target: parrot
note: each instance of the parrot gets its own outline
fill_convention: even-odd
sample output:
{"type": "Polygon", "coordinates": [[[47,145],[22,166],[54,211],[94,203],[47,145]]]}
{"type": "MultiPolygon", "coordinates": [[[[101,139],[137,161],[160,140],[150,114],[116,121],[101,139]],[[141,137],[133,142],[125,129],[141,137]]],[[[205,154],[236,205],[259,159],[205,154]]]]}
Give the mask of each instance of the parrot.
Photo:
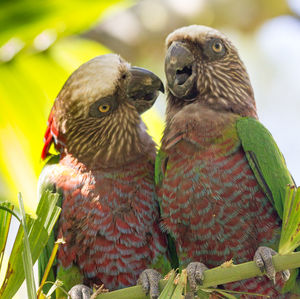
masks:
{"type": "MultiPolygon", "coordinates": [[[[40,175],[38,185],[38,197],[46,190],[58,193],[60,197],[61,214],[57,225],[39,259],[39,277],[43,274],[56,240],[61,237],[65,242],[59,247],[56,263],[51,270],[48,280],[60,279],[72,298],[90,298],[92,286],[103,284],[106,289],[113,290],[134,285],[142,272],[148,268],[167,269],[169,264],[166,258],[166,238],[159,226],[159,207],[155,193],[154,172],[156,145],[148,133],[140,115],[152,106],[160,91],[164,92],[163,83],[156,75],[145,69],[132,66],[117,54],[107,54],[96,57],[85,63],[72,73],[63,86],[54,103],[49,116],[42,154],[42,160],[50,156],[40,175]],[[50,148],[53,144],[59,155],[50,155],[50,148]]],[[[140,282],[151,290],[151,271],[140,282]]],[[[64,295],[58,291],[56,296],[60,298],[64,295]]]]}
{"type": "MultiPolygon", "coordinates": [[[[200,25],[191,25],[174,30],[166,39],[166,49],[165,65],[167,101],[166,122],[160,148],[157,155],[155,169],[155,177],[162,221],[160,227],[174,239],[180,268],[186,267],[189,284],[192,290],[203,281],[206,269],[220,266],[223,262],[232,260],[235,264],[253,260],[265,275],[227,284],[221,287],[227,290],[267,295],[271,298],[288,298],[291,293],[281,294],[282,289],[289,276],[296,285],[295,275],[291,277],[289,269],[276,274],[271,257],[277,253],[281,227],[286,186],[295,184],[282,155],[271,134],[260,122],[258,118],[254,94],[246,68],[239,56],[237,49],[227,36],[215,29],[200,25]]],[[[252,298],[252,296],[243,294],[241,298],[252,298]]]]}

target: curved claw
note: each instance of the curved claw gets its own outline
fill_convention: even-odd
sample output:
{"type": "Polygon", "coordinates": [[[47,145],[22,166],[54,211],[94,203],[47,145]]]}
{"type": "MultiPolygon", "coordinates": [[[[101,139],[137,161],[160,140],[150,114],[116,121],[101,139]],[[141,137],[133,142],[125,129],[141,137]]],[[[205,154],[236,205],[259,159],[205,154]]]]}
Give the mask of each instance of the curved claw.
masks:
{"type": "Polygon", "coordinates": [[[290,271],[289,270],[285,270],[281,272],[281,276],[284,281],[288,281],[290,277],[290,271]]]}
{"type": "Polygon", "coordinates": [[[149,293],[151,299],[155,299],[159,297],[160,292],[159,291],[159,282],[162,278],[161,274],[157,271],[153,269],[146,269],[141,273],[137,282],[137,284],[141,284],[142,287],[145,293],[147,294],[149,293]]]}
{"type": "MultiPolygon", "coordinates": [[[[276,251],[268,247],[260,246],[256,251],[253,259],[258,267],[259,267],[262,273],[266,273],[267,277],[275,283],[275,279],[276,273],[275,268],[272,261],[272,256],[276,255],[277,253],[276,251]]],[[[288,280],[290,276],[290,274],[289,270],[285,270],[281,272],[281,275],[284,281],[288,280]]]]}
{"type": "Polygon", "coordinates": [[[202,284],[202,283],[204,279],[204,272],[208,269],[205,264],[198,262],[193,262],[189,264],[188,265],[186,269],[187,271],[187,275],[191,290],[194,291],[196,290],[197,284],[202,284]]]}
{"type": "Polygon", "coordinates": [[[90,288],[82,284],[78,284],[78,285],[73,286],[68,293],[71,299],[90,299],[91,296],[93,292],[90,288]]]}

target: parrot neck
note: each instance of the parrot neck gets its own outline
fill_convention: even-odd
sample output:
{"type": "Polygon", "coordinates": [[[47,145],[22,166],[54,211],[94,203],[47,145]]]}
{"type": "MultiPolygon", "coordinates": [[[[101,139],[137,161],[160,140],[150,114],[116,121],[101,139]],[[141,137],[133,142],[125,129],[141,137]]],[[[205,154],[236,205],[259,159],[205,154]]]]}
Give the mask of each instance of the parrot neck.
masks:
{"type": "Polygon", "coordinates": [[[147,133],[147,129],[136,109],[133,109],[130,103],[125,102],[108,117],[102,118],[82,118],[70,117],[65,113],[57,113],[59,136],[64,138],[64,147],[61,152],[65,155],[70,155],[80,163],[89,169],[108,168],[120,167],[138,159],[145,157],[154,161],[156,146],[152,139],[147,133]]]}
{"type": "Polygon", "coordinates": [[[156,145],[147,132],[147,128],[139,116],[137,125],[129,127],[131,128],[121,125],[125,120],[121,120],[120,125],[115,127],[115,130],[111,130],[105,134],[105,138],[102,138],[93,142],[85,140],[88,144],[88,146],[85,144],[81,146],[74,147],[67,146],[64,150],[64,156],[68,155],[75,159],[80,168],[96,169],[103,168],[114,168],[127,165],[137,160],[141,160],[145,159],[155,161],[156,145]],[[82,150],[86,148],[86,152],[82,150]]]}
{"type": "Polygon", "coordinates": [[[243,72],[244,75],[242,83],[236,85],[234,80],[226,81],[225,87],[215,88],[211,87],[209,82],[201,82],[200,78],[198,84],[199,85],[198,90],[201,90],[196,97],[192,99],[181,99],[177,98],[170,92],[168,93],[167,102],[167,122],[179,111],[185,107],[194,103],[198,103],[211,109],[217,112],[232,113],[245,117],[249,117],[258,118],[253,90],[252,88],[246,72],[243,72]],[[200,87],[202,85],[207,86],[202,91],[200,87]]]}
{"type": "Polygon", "coordinates": [[[236,121],[240,116],[236,114],[227,112],[218,112],[198,102],[196,102],[189,105],[185,106],[179,111],[173,115],[172,119],[167,119],[166,127],[162,141],[162,146],[167,150],[180,141],[185,140],[189,142],[193,147],[197,147],[199,150],[203,147],[205,148],[210,145],[214,144],[223,143],[224,139],[232,140],[232,148],[239,144],[239,142],[235,127],[236,121]]]}

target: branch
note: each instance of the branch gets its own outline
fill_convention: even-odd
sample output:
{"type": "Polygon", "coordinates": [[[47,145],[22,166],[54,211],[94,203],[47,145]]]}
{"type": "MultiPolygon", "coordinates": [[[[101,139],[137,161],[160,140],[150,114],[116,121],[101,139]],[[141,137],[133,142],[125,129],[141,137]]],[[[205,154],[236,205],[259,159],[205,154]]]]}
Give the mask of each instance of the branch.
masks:
{"type": "MultiPolygon", "coordinates": [[[[253,261],[241,264],[235,265],[231,265],[227,267],[221,266],[205,271],[205,278],[201,287],[206,288],[217,285],[219,285],[263,275],[260,270],[253,261]]],[[[133,298],[138,299],[148,299],[149,297],[145,295],[140,285],[127,288],[118,290],[111,292],[98,295],[96,299],[129,299],[133,298]]],[[[278,254],[272,257],[276,272],[282,271],[288,269],[294,269],[300,267],[300,252],[296,252],[283,255],[278,254]]],[[[167,280],[161,280],[159,285],[161,291],[167,283],[167,280]]]]}

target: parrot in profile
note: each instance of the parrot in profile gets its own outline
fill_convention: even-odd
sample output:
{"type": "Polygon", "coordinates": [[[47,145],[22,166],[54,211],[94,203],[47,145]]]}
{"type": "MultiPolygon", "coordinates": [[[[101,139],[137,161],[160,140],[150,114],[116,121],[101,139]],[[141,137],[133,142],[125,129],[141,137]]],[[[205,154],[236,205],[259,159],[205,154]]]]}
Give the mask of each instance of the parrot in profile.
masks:
{"type": "MultiPolygon", "coordinates": [[[[290,294],[281,294],[282,287],[290,275],[289,269],[276,274],[271,257],[276,254],[279,242],[286,186],[294,182],[287,168],[283,157],[270,133],[258,120],[253,90],[245,67],[239,56],[237,49],[225,35],[214,29],[204,26],[192,25],[177,29],[166,38],[167,51],[165,61],[167,100],[166,123],[161,146],[156,159],[155,172],[158,198],[160,205],[163,229],[174,239],[180,267],[187,267],[188,280],[192,289],[203,280],[206,269],[219,266],[224,262],[232,259],[234,263],[242,263],[253,259],[261,270],[268,275],[226,284],[224,288],[229,290],[267,295],[271,298],[288,298],[290,294]]],[[[253,296],[241,295],[249,298],[253,296]]]]}
{"type": "MultiPolygon", "coordinates": [[[[49,280],[61,279],[72,298],[90,298],[92,284],[101,285],[111,290],[135,285],[139,276],[145,269],[153,267],[162,271],[169,266],[165,258],[166,252],[166,239],[159,227],[159,207],[155,193],[154,174],[154,166],[156,151],[155,143],[149,135],[140,115],[152,106],[160,91],[164,92],[163,82],[151,72],[143,68],[133,67],[116,54],[109,54],[96,57],[79,67],[68,79],[57,96],[50,114],[44,140],[42,159],[48,157],[51,144],[61,153],[49,159],[40,176],[38,191],[39,197],[46,189],[60,194],[62,211],[57,227],[39,260],[39,274],[43,274],[51,253],[56,238],[63,238],[65,243],[60,246],[57,257],[57,264],[51,271],[49,280]]],[[[144,275],[145,281],[140,282],[151,288],[151,275],[144,275]]],[[[59,298],[64,295],[57,293],[59,298]]]]}

